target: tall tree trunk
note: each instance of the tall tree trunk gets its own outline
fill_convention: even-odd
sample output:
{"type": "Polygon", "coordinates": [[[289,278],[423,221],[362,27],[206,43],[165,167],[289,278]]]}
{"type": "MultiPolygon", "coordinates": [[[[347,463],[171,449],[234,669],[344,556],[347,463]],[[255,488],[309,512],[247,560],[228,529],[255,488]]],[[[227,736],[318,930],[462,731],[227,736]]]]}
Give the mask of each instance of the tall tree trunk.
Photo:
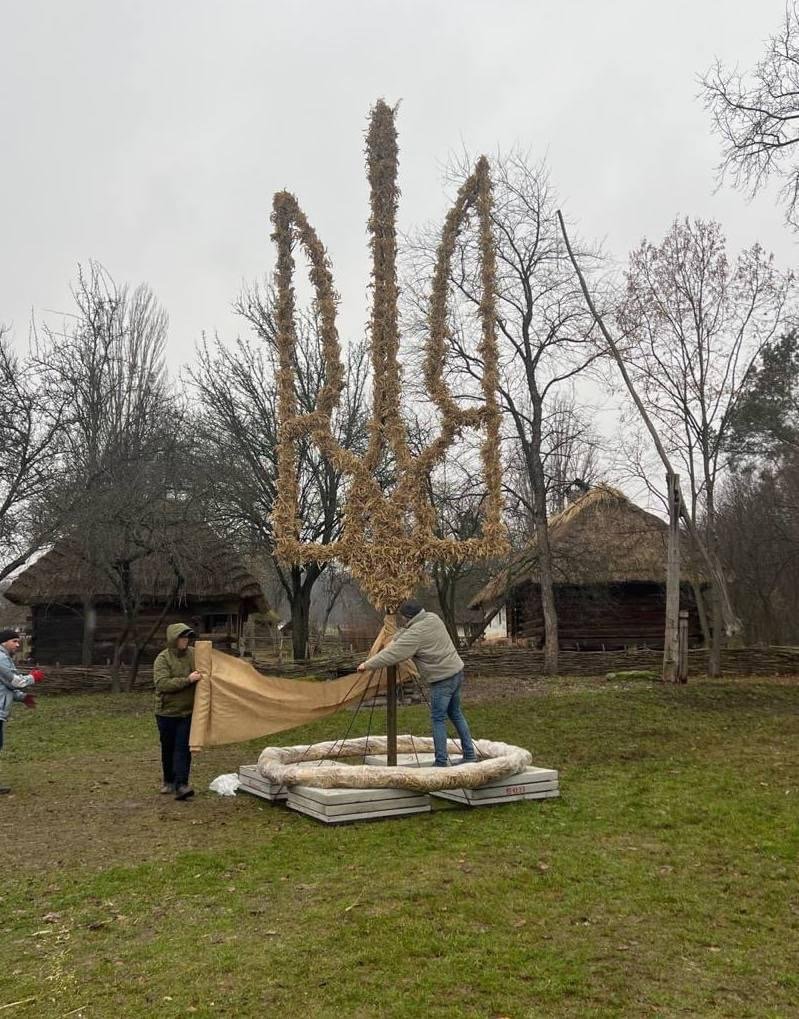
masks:
{"type": "Polygon", "coordinates": [[[83,598],[83,625],[82,646],[81,663],[83,667],[90,667],[93,663],[94,638],[96,626],[96,611],[93,604],[93,599],[90,595],[83,598]]]}
{"type": "Polygon", "coordinates": [[[110,672],[111,678],[111,693],[121,693],[121,683],[120,679],[121,671],[121,659],[124,646],[131,629],[131,620],[125,619],[122,630],[115,645],[112,659],[110,672]]]}
{"type": "Polygon", "coordinates": [[[702,634],[703,645],[706,649],[710,649],[711,639],[710,626],[708,620],[706,601],[705,597],[699,584],[692,580],[691,584],[698,617],[702,634]]]}
{"type": "Polygon", "coordinates": [[[456,590],[456,583],[451,572],[451,568],[444,565],[437,565],[432,569],[443,622],[456,648],[459,643],[455,610],[456,590]]]}
{"type": "Polygon", "coordinates": [[[339,586],[327,600],[325,606],[325,610],[321,624],[320,639],[320,648],[327,633],[330,617],[337,602],[343,590],[343,586],[339,586]]]}
{"type": "Polygon", "coordinates": [[[131,664],[129,668],[125,686],[126,692],[132,692],[140,665],[143,652],[150,642],[158,629],[162,626],[168,612],[176,598],[183,578],[179,578],[174,585],[171,595],[165,602],[163,609],[141,642],[137,644],[131,664]]]}
{"type": "Polygon", "coordinates": [[[302,568],[297,566],[291,566],[292,591],[291,606],[293,656],[295,661],[304,661],[308,659],[309,647],[309,634],[310,604],[313,582],[309,583],[307,574],[304,579],[302,568]]]}
{"type": "Polygon", "coordinates": [[[721,675],[721,654],[723,625],[721,593],[714,581],[711,588],[711,641],[708,665],[708,676],[717,677],[721,675]]]}
{"type": "Polygon", "coordinates": [[[538,567],[542,613],[544,622],[544,657],[543,668],[545,674],[556,675],[558,671],[559,647],[558,624],[554,590],[552,555],[548,527],[545,477],[540,452],[540,424],[541,410],[540,403],[534,414],[535,428],[538,433],[533,435],[528,455],[529,469],[533,492],[534,514],[538,552],[538,567]]]}
{"type": "Polygon", "coordinates": [[[141,644],[136,647],[133,658],[127,672],[125,683],[125,692],[129,693],[133,691],[136,678],[138,673],[145,644],[141,644]]]}
{"type": "Polygon", "coordinates": [[[711,626],[711,644],[708,668],[708,675],[712,677],[721,676],[721,656],[722,638],[724,630],[722,585],[726,580],[721,560],[715,504],[714,485],[710,478],[710,472],[706,467],[705,476],[707,480],[706,509],[706,540],[709,553],[716,568],[712,575],[710,620],[711,626]]]}
{"type": "Polygon", "coordinates": [[[460,646],[461,641],[458,631],[456,607],[457,585],[454,579],[451,576],[447,594],[447,612],[448,620],[447,627],[451,638],[456,648],[460,646]]]}
{"type": "Polygon", "coordinates": [[[559,667],[559,646],[558,623],[552,575],[552,562],[548,531],[548,527],[545,521],[543,528],[539,533],[538,543],[539,551],[539,568],[541,600],[545,631],[543,668],[545,674],[557,675],[559,667]]]}

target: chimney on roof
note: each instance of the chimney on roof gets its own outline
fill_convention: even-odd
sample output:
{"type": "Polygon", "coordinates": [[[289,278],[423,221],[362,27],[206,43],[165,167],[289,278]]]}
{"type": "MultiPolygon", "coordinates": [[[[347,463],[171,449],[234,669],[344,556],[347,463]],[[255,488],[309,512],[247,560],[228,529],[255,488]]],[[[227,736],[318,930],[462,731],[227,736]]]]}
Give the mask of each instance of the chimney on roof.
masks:
{"type": "Polygon", "coordinates": [[[568,503],[574,502],[591,489],[591,484],[580,478],[574,478],[567,489],[566,494],[566,498],[568,503]]]}

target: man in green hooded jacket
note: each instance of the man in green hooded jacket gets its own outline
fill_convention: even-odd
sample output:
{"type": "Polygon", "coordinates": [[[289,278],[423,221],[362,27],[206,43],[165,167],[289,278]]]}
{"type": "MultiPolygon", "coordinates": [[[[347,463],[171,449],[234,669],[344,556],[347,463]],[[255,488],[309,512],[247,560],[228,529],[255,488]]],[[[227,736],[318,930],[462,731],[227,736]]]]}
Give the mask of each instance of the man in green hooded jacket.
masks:
{"type": "Polygon", "coordinates": [[[156,720],[160,736],[163,778],[161,793],[166,794],[174,793],[176,800],[186,800],[195,794],[188,781],[191,763],[189,738],[196,685],[202,675],[194,668],[194,652],[188,641],[195,635],[191,628],[180,622],[167,626],[167,647],[154,659],[153,674],[156,697],[156,720]]]}

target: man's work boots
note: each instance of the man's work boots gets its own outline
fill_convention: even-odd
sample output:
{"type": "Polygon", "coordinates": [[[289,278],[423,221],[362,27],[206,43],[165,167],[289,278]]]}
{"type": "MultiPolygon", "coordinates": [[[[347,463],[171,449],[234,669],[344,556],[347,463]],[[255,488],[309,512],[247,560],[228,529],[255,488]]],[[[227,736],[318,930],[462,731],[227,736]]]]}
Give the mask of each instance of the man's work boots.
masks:
{"type": "Polygon", "coordinates": [[[175,791],[175,799],[181,801],[186,800],[194,796],[194,791],[190,785],[178,785],[175,791]]]}

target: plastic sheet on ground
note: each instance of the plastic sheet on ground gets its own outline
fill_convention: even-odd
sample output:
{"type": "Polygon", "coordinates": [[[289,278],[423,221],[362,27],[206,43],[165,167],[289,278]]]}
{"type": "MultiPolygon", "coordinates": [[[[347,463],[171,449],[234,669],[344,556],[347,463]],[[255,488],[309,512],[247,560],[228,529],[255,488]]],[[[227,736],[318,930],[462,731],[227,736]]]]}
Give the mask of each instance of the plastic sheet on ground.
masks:
{"type": "Polygon", "coordinates": [[[239,776],[235,773],[218,775],[209,785],[209,790],[217,793],[223,796],[235,796],[240,784],[239,776]]]}

